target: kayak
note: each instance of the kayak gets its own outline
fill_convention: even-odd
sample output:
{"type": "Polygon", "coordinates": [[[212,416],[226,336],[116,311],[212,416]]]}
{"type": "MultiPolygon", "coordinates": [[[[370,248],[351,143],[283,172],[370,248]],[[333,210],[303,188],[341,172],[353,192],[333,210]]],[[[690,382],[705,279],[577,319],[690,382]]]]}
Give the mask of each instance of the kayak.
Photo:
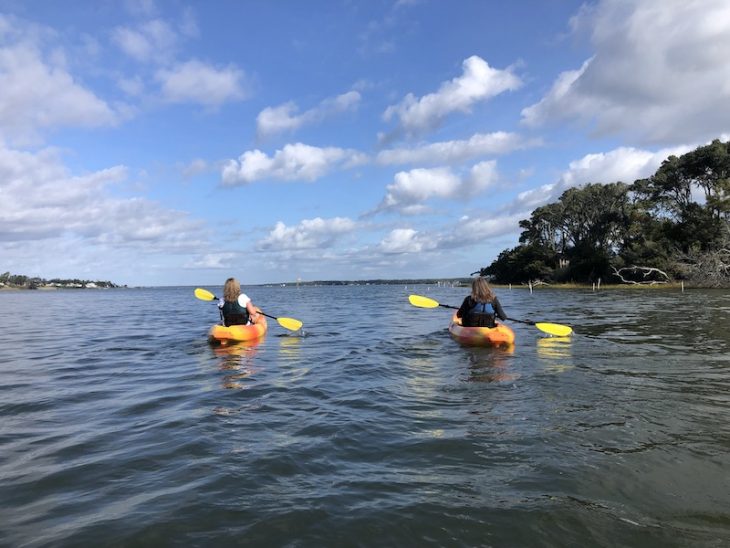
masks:
{"type": "Polygon", "coordinates": [[[267,324],[265,316],[259,316],[259,320],[256,324],[242,325],[233,325],[228,327],[218,324],[212,326],[209,333],[209,341],[221,343],[252,341],[260,338],[267,332],[267,324]]]}
{"type": "Polygon", "coordinates": [[[515,336],[514,331],[508,326],[499,322],[495,328],[479,327],[465,327],[461,325],[461,319],[454,315],[449,326],[449,331],[452,337],[460,343],[465,345],[478,346],[510,346],[514,344],[515,336]]]}

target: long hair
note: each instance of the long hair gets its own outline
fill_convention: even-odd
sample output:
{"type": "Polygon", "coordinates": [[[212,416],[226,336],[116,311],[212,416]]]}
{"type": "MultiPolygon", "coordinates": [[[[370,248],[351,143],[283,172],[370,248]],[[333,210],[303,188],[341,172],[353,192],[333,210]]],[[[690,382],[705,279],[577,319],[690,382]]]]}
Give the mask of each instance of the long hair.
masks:
{"type": "Polygon", "coordinates": [[[236,302],[240,293],[240,283],[234,278],[228,278],[225,283],[223,292],[224,300],[227,302],[236,302]]]}
{"type": "Polygon", "coordinates": [[[481,303],[489,303],[493,302],[495,297],[485,277],[479,277],[473,279],[471,296],[474,301],[481,303]]]}

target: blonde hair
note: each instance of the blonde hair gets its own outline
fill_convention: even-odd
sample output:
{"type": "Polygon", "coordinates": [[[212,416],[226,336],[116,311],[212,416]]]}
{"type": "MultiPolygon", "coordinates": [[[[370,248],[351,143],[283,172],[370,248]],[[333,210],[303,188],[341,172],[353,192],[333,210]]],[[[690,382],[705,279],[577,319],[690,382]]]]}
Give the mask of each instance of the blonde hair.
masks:
{"type": "Polygon", "coordinates": [[[228,278],[225,283],[223,292],[224,300],[228,302],[236,302],[240,293],[240,283],[234,278],[228,278]]]}
{"type": "Polygon", "coordinates": [[[485,277],[476,277],[472,283],[472,290],[471,295],[473,300],[482,303],[492,303],[495,297],[485,277]]]}

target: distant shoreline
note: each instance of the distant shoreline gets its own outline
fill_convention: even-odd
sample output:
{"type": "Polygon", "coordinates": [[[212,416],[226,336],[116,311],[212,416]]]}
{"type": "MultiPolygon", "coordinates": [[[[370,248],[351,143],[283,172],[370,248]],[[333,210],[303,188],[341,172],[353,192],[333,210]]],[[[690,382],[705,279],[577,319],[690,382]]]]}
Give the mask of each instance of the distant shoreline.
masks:
{"type": "MultiPolygon", "coordinates": [[[[433,285],[445,288],[449,287],[467,289],[471,287],[472,278],[457,278],[453,279],[427,279],[421,280],[413,279],[345,281],[341,280],[331,281],[291,282],[256,284],[250,284],[251,287],[261,287],[322,286],[403,285],[433,285]]],[[[579,289],[611,290],[624,289],[654,290],[665,289],[679,290],[683,289],[713,289],[713,287],[703,287],[684,284],[680,281],[678,282],[647,284],[600,284],[556,283],[550,284],[540,283],[532,285],[532,291],[538,291],[548,289],[558,289],[562,290],[579,289]]],[[[520,289],[530,290],[530,284],[500,284],[490,283],[491,287],[501,290],[520,289]]]]}
{"type": "MultiPolygon", "coordinates": [[[[246,284],[250,287],[297,287],[340,286],[393,285],[415,286],[420,285],[429,285],[444,288],[455,288],[468,290],[471,285],[472,278],[461,278],[452,280],[418,279],[374,280],[341,280],[301,282],[289,282],[254,284],[246,284]]],[[[592,290],[596,291],[613,290],[670,290],[697,289],[727,289],[725,288],[706,287],[684,284],[681,281],[661,284],[600,284],[581,284],[573,283],[551,284],[541,284],[533,285],[531,289],[528,284],[489,284],[494,288],[501,291],[506,290],[523,290],[542,291],[550,289],[563,290],[592,290]]],[[[27,291],[50,291],[67,290],[71,291],[113,289],[148,289],[178,287],[198,287],[183,285],[149,286],[118,286],[110,288],[102,287],[41,286],[33,288],[5,284],[0,286],[0,292],[27,291]]]]}
{"type": "Polygon", "coordinates": [[[116,288],[110,288],[96,287],[92,288],[88,287],[53,286],[41,286],[32,288],[25,286],[4,285],[0,286],[0,291],[46,291],[69,290],[77,291],[80,290],[88,290],[111,289],[118,289],[116,288]]]}

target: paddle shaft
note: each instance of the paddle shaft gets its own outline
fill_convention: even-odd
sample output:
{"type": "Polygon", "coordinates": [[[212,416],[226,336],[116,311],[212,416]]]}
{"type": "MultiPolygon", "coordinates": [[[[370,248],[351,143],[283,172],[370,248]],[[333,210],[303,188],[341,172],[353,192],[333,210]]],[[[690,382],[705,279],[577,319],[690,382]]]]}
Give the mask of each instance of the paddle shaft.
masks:
{"type": "MultiPolygon", "coordinates": [[[[264,316],[278,321],[278,318],[267,314],[261,311],[262,310],[257,310],[258,313],[264,316]]],[[[210,302],[214,302],[215,300],[219,300],[218,297],[213,294],[211,294],[213,298],[210,302]]],[[[221,319],[223,319],[222,316],[222,309],[221,312],[221,319]]]]}
{"type": "Polygon", "coordinates": [[[533,326],[537,323],[536,322],[529,320],[523,320],[512,318],[507,318],[508,320],[533,326]]]}
{"type": "MultiPolygon", "coordinates": [[[[506,319],[532,326],[551,335],[564,336],[568,335],[573,332],[571,327],[563,325],[544,322],[537,322],[530,320],[523,320],[511,318],[506,319]]],[[[444,305],[433,299],[418,295],[410,295],[409,300],[411,304],[418,307],[431,308],[441,307],[453,309],[458,308],[450,305],[444,305]]]]}
{"type": "MultiPolygon", "coordinates": [[[[299,330],[302,326],[302,322],[296,319],[292,318],[274,317],[276,316],[268,315],[257,308],[256,312],[264,316],[275,320],[283,327],[290,330],[295,331],[299,330]]],[[[194,292],[196,298],[206,301],[214,301],[219,299],[211,292],[201,288],[196,288],[194,292]]],[[[221,318],[223,322],[223,314],[221,310],[221,318]]]]}
{"type": "MultiPolygon", "coordinates": [[[[534,326],[536,322],[528,320],[523,320],[512,318],[506,318],[507,320],[534,326]]],[[[438,306],[451,309],[456,309],[458,311],[459,307],[448,305],[442,304],[440,302],[438,306]]]]}

